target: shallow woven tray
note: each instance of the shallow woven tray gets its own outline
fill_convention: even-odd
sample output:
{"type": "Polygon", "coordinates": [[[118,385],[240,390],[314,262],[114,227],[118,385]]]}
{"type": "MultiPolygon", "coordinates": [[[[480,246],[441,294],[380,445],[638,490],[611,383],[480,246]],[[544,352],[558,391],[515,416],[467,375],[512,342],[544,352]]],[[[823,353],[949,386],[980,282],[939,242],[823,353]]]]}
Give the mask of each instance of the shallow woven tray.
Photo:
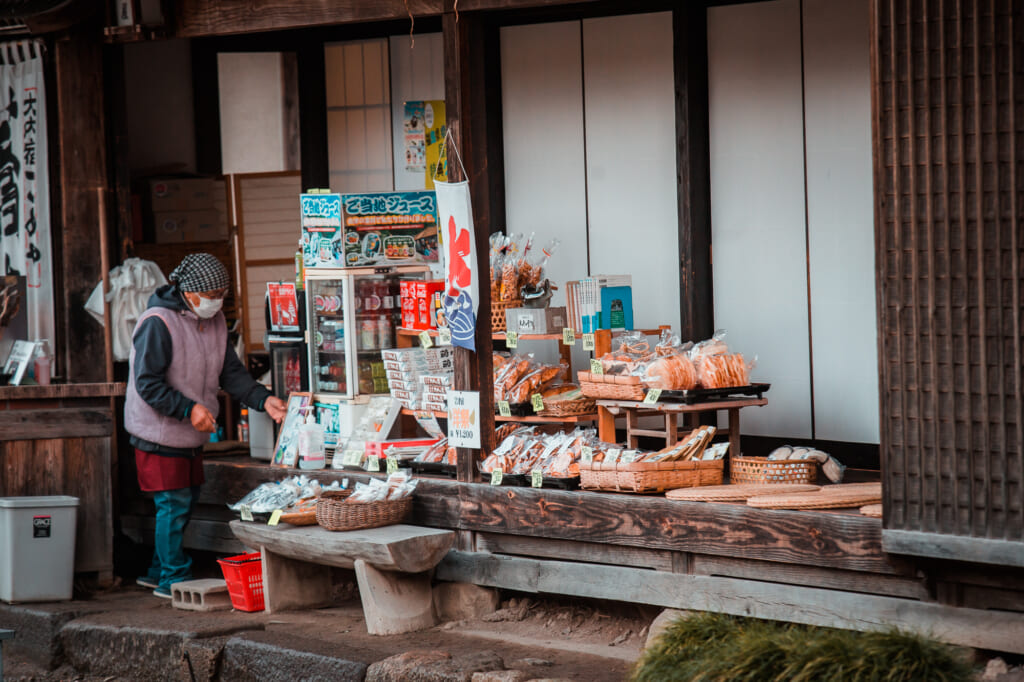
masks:
{"type": "Polygon", "coordinates": [[[821,509],[858,507],[881,502],[881,485],[850,484],[846,485],[825,486],[818,492],[757,496],[747,500],[748,506],[772,509],[821,509]]]}
{"type": "Polygon", "coordinates": [[[813,484],[817,479],[817,462],[810,460],[770,460],[765,457],[746,457],[738,456],[730,458],[730,481],[734,484],[779,484],[783,483],[806,484],[813,484]]]}
{"type": "Polygon", "coordinates": [[[544,410],[538,413],[539,416],[548,416],[559,417],[574,416],[594,413],[596,410],[596,404],[594,400],[590,398],[582,398],[584,399],[553,401],[544,403],[544,410]]]}
{"type": "Polygon", "coordinates": [[[716,502],[714,501],[742,501],[757,496],[819,491],[820,486],[808,484],[783,484],[736,484],[671,490],[666,493],[666,498],[674,500],[716,502]]]}
{"type": "Polygon", "coordinates": [[[706,461],[609,463],[593,462],[580,464],[580,484],[582,489],[642,493],[661,493],[669,490],[699,486],[720,485],[723,479],[723,460],[706,461]]]}
{"type": "Polygon", "coordinates": [[[883,506],[880,504],[871,504],[863,506],[860,509],[861,514],[874,518],[882,518],[883,514],[883,506]]]}
{"type": "Polygon", "coordinates": [[[601,399],[630,400],[642,401],[645,396],[645,389],[638,376],[593,374],[585,371],[578,371],[578,379],[582,392],[586,397],[601,399]]]}
{"type": "Polygon", "coordinates": [[[399,523],[408,515],[412,507],[412,498],[408,497],[393,501],[382,501],[365,503],[351,502],[337,495],[332,495],[333,491],[327,491],[317,500],[316,519],[320,526],[333,531],[346,531],[379,527],[399,523]]]}

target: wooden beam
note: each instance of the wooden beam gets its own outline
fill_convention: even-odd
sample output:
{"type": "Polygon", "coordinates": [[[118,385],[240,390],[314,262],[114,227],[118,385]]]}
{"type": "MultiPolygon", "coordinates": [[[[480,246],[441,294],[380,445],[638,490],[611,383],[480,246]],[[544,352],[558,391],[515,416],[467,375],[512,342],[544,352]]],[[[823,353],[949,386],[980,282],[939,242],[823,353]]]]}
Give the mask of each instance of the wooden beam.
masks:
{"type": "MultiPolygon", "coordinates": [[[[504,183],[500,151],[500,100],[496,100],[493,92],[497,87],[494,77],[500,70],[496,31],[485,26],[479,15],[465,14],[458,17],[447,7],[442,19],[445,68],[446,122],[460,156],[465,164],[468,177],[463,177],[455,153],[447,152],[449,182],[468,181],[471,196],[475,236],[476,266],[480,282],[486,281],[484,274],[489,272],[489,235],[492,226],[504,221],[504,192],[494,188],[504,183]]],[[[479,291],[475,345],[476,353],[456,347],[454,385],[457,390],[480,391],[480,409],[481,450],[458,449],[458,474],[461,481],[478,480],[477,462],[494,449],[494,410],[492,385],[491,322],[490,300],[488,288],[482,285],[479,291]]]]}
{"type": "Polygon", "coordinates": [[[910,567],[883,554],[881,546],[881,526],[878,520],[850,514],[771,510],[757,510],[744,505],[679,502],[662,498],[453,483],[422,480],[417,490],[416,516],[418,523],[439,527],[488,532],[737,557],[891,574],[911,574],[910,567]]]}
{"type": "Polygon", "coordinates": [[[929,557],[950,560],[968,561],[1005,566],[1024,567],[1024,542],[984,538],[966,537],[935,533],[886,529],[882,533],[883,549],[888,553],[929,557]]]}
{"type": "MultiPolygon", "coordinates": [[[[188,549],[217,552],[229,554],[239,554],[251,549],[255,550],[259,548],[247,548],[232,534],[228,523],[198,519],[192,519],[184,531],[183,546],[188,549]]],[[[122,515],[120,519],[121,529],[126,536],[138,544],[152,546],[155,520],[152,516],[122,515]]]]}
{"type": "Polygon", "coordinates": [[[58,410],[10,410],[0,411],[0,441],[36,440],[60,438],[102,437],[113,435],[113,429],[110,411],[99,408],[63,408],[58,410]]]}
{"type": "Polygon", "coordinates": [[[673,9],[674,64],[676,99],[676,135],[678,178],[678,216],[680,271],[680,302],[681,338],[697,340],[710,337],[714,329],[713,314],[710,190],[709,111],[707,44],[707,10],[704,3],[686,3],[673,9]]]}
{"type": "Polygon", "coordinates": [[[606,564],[621,565],[665,571],[671,571],[673,567],[673,552],[669,551],[617,546],[605,544],[490,533],[478,533],[476,539],[477,550],[498,554],[505,554],[606,564]]]}
{"type": "Polygon", "coordinates": [[[100,42],[90,33],[82,31],[56,41],[55,49],[56,93],[57,107],[56,136],[59,156],[60,226],[54,233],[60,234],[63,278],[63,323],[69,339],[64,345],[65,375],[70,382],[97,381],[104,377],[104,365],[95,359],[104,356],[103,330],[85,310],[84,304],[101,276],[100,246],[96,229],[99,213],[96,190],[107,186],[103,89],[103,65],[100,42]]]}
{"type": "Polygon", "coordinates": [[[175,5],[175,36],[180,37],[204,37],[283,30],[328,25],[404,19],[412,17],[436,16],[441,14],[441,0],[377,0],[370,2],[355,0],[291,0],[285,3],[255,3],[250,0],[179,0],[175,5]]]}
{"type": "Polygon", "coordinates": [[[299,46],[297,53],[299,93],[299,121],[300,163],[302,179],[301,189],[318,188],[326,188],[330,186],[330,178],[328,154],[328,146],[325,56],[322,42],[308,41],[299,46]]]}
{"type": "MultiPolygon", "coordinates": [[[[196,166],[198,173],[210,175],[220,175],[222,171],[222,144],[220,128],[219,77],[217,55],[217,47],[213,41],[203,40],[193,40],[190,45],[191,49],[196,166]]],[[[229,221],[229,230],[232,225],[229,221]]]]}
{"type": "Polygon", "coordinates": [[[718,612],[735,615],[863,631],[884,630],[894,627],[917,632],[959,645],[1024,654],[1024,614],[952,607],[905,599],[727,578],[672,573],[631,568],[496,556],[487,554],[452,551],[438,566],[435,576],[439,579],[534,593],[546,593],[656,605],[671,608],[718,612]]]}

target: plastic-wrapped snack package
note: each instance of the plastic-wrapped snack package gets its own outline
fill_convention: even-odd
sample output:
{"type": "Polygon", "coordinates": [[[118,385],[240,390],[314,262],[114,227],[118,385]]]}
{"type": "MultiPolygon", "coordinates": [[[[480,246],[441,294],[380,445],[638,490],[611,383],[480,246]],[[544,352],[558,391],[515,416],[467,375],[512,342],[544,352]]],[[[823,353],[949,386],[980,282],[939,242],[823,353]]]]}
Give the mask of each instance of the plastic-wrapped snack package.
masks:
{"type": "Polygon", "coordinates": [[[392,488],[386,499],[389,501],[399,500],[412,495],[418,481],[414,480],[408,480],[392,488]]]}
{"type": "Polygon", "coordinates": [[[515,300],[518,295],[518,262],[524,238],[522,233],[510,236],[501,267],[499,300],[504,301],[515,300]]]}
{"type": "Polygon", "coordinates": [[[365,503],[379,501],[386,499],[388,492],[388,486],[385,482],[378,479],[371,479],[367,484],[357,483],[355,491],[347,498],[346,503],[365,503]]]}
{"type": "Polygon", "coordinates": [[[524,276],[529,270],[528,260],[533,248],[533,243],[536,232],[531,232],[524,242],[522,248],[519,252],[516,264],[516,272],[517,278],[515,298],[519,298],[521,290],[525,283],[524,276]]]}
{"type": "Polygon", "coordinates": [[[507,394],[528,372],[534,364],[532,354],[525,356],[514,356],[502,367],[496,373],[494,379],[494,397],[496,401],[508,400],[507,394]]]}
{"type": "Polygon", "coordinates": [[[650,350],[650,346],[644,335],[638,331],[632,331],[615,337],[612,341],[612,350],[600,359],[605,374],[632,375],[643,369],[645,365],[653,356],[650,350]]]}
{"type": "Polygon", "coordinates": [[[644,369],[643,378],[644,383],[650,388],[665,390],[689,390],[695,388],[697,384],[697,374],[693,363],[683,352],[659,357],[646,365],[644,369]]]}
{"type": "Polygon", "coordinates": [[[745,386],[749,385],[749,368],[744,359],[742,354],[734,353],[735,354],[717,355],[705,357],[700,361],[700,383],[705,388],[723,388],[745,386]]]}
{"type": "Polygon", "coordinates": [[[552,238],[540,249],[532,249],[521,266],[521,286],[536,289],[544,279],[547,265],[552,255],[560,246],[561,240],[557,238],[552,238]]]}

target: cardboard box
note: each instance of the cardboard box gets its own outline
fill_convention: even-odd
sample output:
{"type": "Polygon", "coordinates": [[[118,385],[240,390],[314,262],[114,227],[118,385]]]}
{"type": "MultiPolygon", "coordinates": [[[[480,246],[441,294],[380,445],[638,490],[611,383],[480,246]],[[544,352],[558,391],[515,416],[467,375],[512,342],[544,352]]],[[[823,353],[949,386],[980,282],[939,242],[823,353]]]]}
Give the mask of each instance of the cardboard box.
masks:
{"type": "Polygon", "coordinates": [[[213,209],[219,200],[223,200],[225,193],[224,181],[212,178],[154,178],[149,181],[150,210],[154,213],[174,211],[191,211],[213,209]]]}
{"type": "Polygon", "coordinates": [[[155,213],[153,217],[154,221],[154,238],[156,243],[162,243],[212,241],[226,241],[228,237],[227,225],[221,212],[213,209],[194,211],[172,211],[155,213]]]}
{"type": "Polygon", "coordinates": [[[522,334],[560,334],[569,323],[565,307],[554,307],[550,308],[511,308],[506,310],[506,329],[522,334]]]}

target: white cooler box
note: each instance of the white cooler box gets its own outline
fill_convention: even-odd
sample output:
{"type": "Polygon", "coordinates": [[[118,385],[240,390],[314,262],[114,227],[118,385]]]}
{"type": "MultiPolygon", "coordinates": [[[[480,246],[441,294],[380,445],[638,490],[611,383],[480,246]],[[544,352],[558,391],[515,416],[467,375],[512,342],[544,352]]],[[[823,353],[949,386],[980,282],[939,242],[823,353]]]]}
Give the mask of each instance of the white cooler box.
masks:
{"type": "Polygon", "coordinates": [[[42,496],[38,497],[0,497],[0,600],[11,602],[22,602],[68,600],[72,599],[77,507],[80,499],[68,496],[42,496]]]}

